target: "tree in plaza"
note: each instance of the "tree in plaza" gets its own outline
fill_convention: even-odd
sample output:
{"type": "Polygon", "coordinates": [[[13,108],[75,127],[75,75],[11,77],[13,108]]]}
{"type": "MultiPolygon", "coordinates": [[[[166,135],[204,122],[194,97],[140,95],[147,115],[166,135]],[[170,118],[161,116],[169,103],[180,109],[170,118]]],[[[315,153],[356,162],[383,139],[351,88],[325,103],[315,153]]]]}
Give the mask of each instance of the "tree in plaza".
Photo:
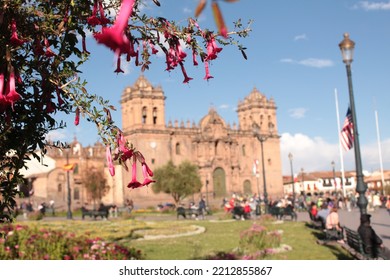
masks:
{"type": "Polygon", "coordinates": [[[153,178],[157,181],[152,185],[152,189],[154,193],[162,193],[170,194],[173,198],[176,205],[183,199],[190,195],[200,192],[202,185],[201,179],[198,173],[198,167],[190,162],[188,161],[184,161],[176,167],[171,160],[168,163],[161,167],[156,169],[153,178]]]}
{"type": "MultiPolygon", "coordinates": [[[[153,175],[140,151],[125,139],[120,129],[111,118],[111,110],[116,110],[108,101],[86,90],[87,81],[80,79],[80,68],[88,59],[90,53],[87,49],[86,38],[91,33],[98,43],[105,45],[113,52],[117,60],[116,74],[122,73],[121,58],[131,61],[143,71],[149,69],[152,55],[163,52],[166,62],[166,70],[170,71],[178,67],[182,70],[184,84],[193,79],[188,76],[185,67],[189,64],[198,65],[201,61],[204,65],[206,81],[213,78],[209,71],[209,63],[217,58],[224,45],[236,45],[245,57],[244,49],[237,40],[238,37],[246,37],[250,31],[249,26],[244,28],[240,20],[236,22],[232,31],[227,31],[217,0],[212,0],[211,5],[217,25],[218,33],[202,27],[195,20],[206,6],[207,1],[200,0],[196,10],[195,18],[188,19],[187,24],[180,25],[163,17],[154,18],[145,14],[146,9],[140,9],[147,0],[1,0],[0,5],[0,174],[0,222],[11,220],[11,213],[16,205],[15,198],[18,194],[17,185],[24,179],[19,171],[26,166],[31,157],[39,159],[45,155],[47,148],[53,146],[62,149],[69,147],[66,143],[51,143],[45,138],[49,132],[66,127],[66,123],[56,118],[59,113],[74,114],[74,125],[79,125],[80,116],[96,124],[98,134],[106,147],[107,163],[111,176],[115,174],[114,161],[128,169],[127,162],[131,161],[133,176],[128,188],[142,187],[154,181],[148,178],[153,175]],[[144,182],[139,182],[135,177],[137,162],[143,166],[144,182]],[[186,59],[188,51],[192,59],[186,59]]],[[[156,5],[161,6],[157,0],[152,0],[156,5]]],[[[235,2],[231,0],[220,0],[227,2],[235,2]]]]}
{"type": "Polygon", "coordinates": [[[94,207],[96,205],[96,201],[101,201],[102,197],[107,194],[108,190],[109,192],[110,187],[107,183],[107,181],[103,171],[99,171],[96,169],[87,169],[83,174],[82,178],[82,182],[90,199],[92,199],[94,203],[94,207]]]}

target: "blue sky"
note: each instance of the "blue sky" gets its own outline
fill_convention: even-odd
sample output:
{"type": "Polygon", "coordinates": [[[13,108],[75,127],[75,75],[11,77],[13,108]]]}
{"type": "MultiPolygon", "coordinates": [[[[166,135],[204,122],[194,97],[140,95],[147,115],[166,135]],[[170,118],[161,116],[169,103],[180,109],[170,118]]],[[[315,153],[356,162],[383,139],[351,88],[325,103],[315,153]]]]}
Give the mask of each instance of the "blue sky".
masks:
{"type": "MultiPolygon", "coordinates": [[[[220,3],[228,27],[232,27],[232,22],[240,18],[245,23],[253,19],[250,36],[239,41],[247,48],[248,61],[244,59],[235,46],[225,47],[209,68],[215,79],[203,80],[205,70],[201,64],[197,67],[191,66],[191,59],[187,59],[186,68],[190,77],[195,78],[188,84],[183,84],[180,69],[166,73],[163,57],[153,57],[151,68],[143,74],[154,85],[161,85],[166,95],[166,120],[193,121],[197,123],[206,114],[211,106],[215,107],[220,115],[230,124],[239,122],[235,110],[239,101],[244,99],[255,87],[269,98],[273,97],[277,105],[278,131],[281,136],[281,154],[284,175],[290,175],[288,153],[292,152],[294,173],[299,172],[302,167],[305,171],[332,170],[331,162],[335,161],[337,170],[341,168],[339,150],[335,98],[337,89],[340,120],[342,126],[349,102],[346,70],[338,45],[343,39],[343,33],[348,32],[356,44],[352,69],[352,76],[363,165],[364,169],[371,172],[380,169],[379,152],[375,112],[378,116],[379,136],[384,168],[390,170],[390,129],[387,123],[390,117],[390,1],[314,0],[277,0],[269,1],[241,0],[236,3],[220,3]]],[[[93,37],[87,40],[87,48],[92,54],[91,59],[84,65],[81,77],[88,80],[88,90],[110,100],[119,110],[112,117],[121,126],[120,106],[119,101],[124,87],[133,85],[141,71],[131,64],[126,66],[126,74],[117,75],[113,72],[115,68],[114,55],[109,49],[95,43],[93,37]]],[[[198,0],[161,0],[159,9],[150,0],[144,9],[145,13],[177,20],[184,20],[194,14],[198,0]]],[[[73,115],[68,119],[68,128],[50,137],[71,142],[74,136],[84,145],[92,144],[99,140],[94,126],[82,119],[78,127],[73,127],[73,115]]],[[[216,29],[209,6],[198,21],[202,28],[216,29]]],[[[343,155],[345,170],[354,170],[354,154],[352,149],[343,155]]]]}

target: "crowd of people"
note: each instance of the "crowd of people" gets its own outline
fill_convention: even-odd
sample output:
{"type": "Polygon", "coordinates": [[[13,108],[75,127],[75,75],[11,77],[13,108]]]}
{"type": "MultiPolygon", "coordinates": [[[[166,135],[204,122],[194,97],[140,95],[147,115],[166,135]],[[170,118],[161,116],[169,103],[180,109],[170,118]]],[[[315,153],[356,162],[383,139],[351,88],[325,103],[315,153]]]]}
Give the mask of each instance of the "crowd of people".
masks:
{"type": "Polygon", "coordinates": [[[41,215],[45,216],[48,210],[51,212],[52,216],[55,216],[55,208],[54,204],[55,204],[54,200],[50,200],[48,204],[45,202],[37,203],[33,203],[30,199],[21,202],[18,210],[22,213],[24,219],[27,219],[29,214],[36,212],[40,213],[41,215]]]}
{"type": "MultiPolygon", "coordinates": [[[[343,228],[340,224],[338,213],[338,209],[345,209],[350,212],[352,208],[357,207],[356,203],[357,197],[353,195],[349,195],[347,198],[340,197],[318,197],[317,199],[310,202],[308,210],[311,216],[322,222],[325,231],[332,234],[327,234],[327,238],[332,238],[343,244],[344,237],[343,228]]],[[[383,245],[383,240],[379,237],[371,226],[370,220],[371,216],[370,214],[362,214],[360,220],[360,224],[357,231],[363,242],[365,253],[373,258],[383,257],[386,259],[390,259],[390,250],[383,245]]],[[[368,192],[366,195],[368,201],[367,210],[370,211],[375,211],[380,207],[385,207],[390,215],[390,195],[384,196],[377,193],[372,193],[368,192]]]]}

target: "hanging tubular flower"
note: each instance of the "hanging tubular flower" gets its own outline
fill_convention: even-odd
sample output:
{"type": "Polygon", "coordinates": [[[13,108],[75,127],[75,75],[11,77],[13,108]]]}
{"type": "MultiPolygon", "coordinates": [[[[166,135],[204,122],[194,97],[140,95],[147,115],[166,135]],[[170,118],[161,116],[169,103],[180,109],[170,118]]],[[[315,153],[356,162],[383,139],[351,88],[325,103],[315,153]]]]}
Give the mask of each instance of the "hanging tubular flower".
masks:
{"type": "Polygon", "coordinates": [[[25,41],[18,38],[16,22],[15,19],[12,19],[11,24],[11,32],[12,32],[10,40],[11,45],[16,46],[21,46],[25,41]]]}
{"type": "Polygon", "coordinates": [[[133,189],[138,188],[144,185],[137,181],[136,175],[137,169],[136,167],[137,163],[136,157],[133,157],[132,170],[132,178],[131,182],[127,185],[128,188],[132,188],[133,189]]]}
{"type": "Polygon", "coordinates": [[[100,24],[101,23],[99,19],[99,18],[96,17],[97,9],[97,1],[99,0],[95,0],[94,3],[93,9],[92,11],[92,15],[89,17],[87,19],[88,24],[92,25],[90,26],[95,26],[100,24]]]}
{"type": "Polygon", "coordinates": [[[194,78],[189,77],[186,72],[186,71],[182,62],[180,62],[181,69],[184,76],[183,84],[184,83],[190,83],[188,82],[194,78]]]}
{"type": "Polygon", "coordinates": [[[99,0],[99,4],[100,20],[100,24],[104,26],[109,23],[110,23],[110,20],[105,17],[102,1],[100,0],[99,0]]]}
{"type": "Polygon", "coordinates": [[[76,108],[75,115],[74,125],[77,126],[79,125],[80,117],[80,109],[78,108],[76,108]]]}
{"type": "Polygon", "coordinates": [[[222,48],[219,48],[216,43],[214,35],[210,33],[207,39],[207,55],[206,60],[213,60],[217,58],[217,54],[222,51],[222,48]]]}
{"type": "Polygon", "coordinates": [[[158,50],[154,47],[156,46],[152,43],[153,42],[149,40],[148,43],[149,41],[149,45],[152,51],[152,54],[157,54],[158,52],[158,50]]]}
{"type": "Polygon", "coordinates": [[[56,88],[56,92],[58,101],[58,105],[59,107],[63,105],[64,103],[64,102],[61,96],[61,91],[57,85],[56,88]]]}
{"type": "Polygon", "coordinates": [[[212,78],[214,77],[210,75],[209,70],[209,64],[207,60],[204,62],[206,74],[204,78],[206,80],[210,80],[208,79],[212,78]]]}
{"type": "Polygon", "coordinates": [[[128,38],[125,34],[125,29],[128,23],[128,20],[132,13],[133,7],[136,0],[123,0],[120,9],[119,13],[113,26],[108,28],[103,26],[101,33],[93,34],[98,43],[105,45],[115,52],[120,54],[123,53],[129,54],[130,50],[130,43],[128,38]]]}
{"type": "Polygon", "coordinates": [[[106,157],[107,163],[109,170],[111,176],[114,176],[115,174],[115,169],[112,158],[110,146],[108,145],[107,144],[106,151],[106,157]]]}
{"type": "Polygon", "coordinates": [[[49,42],[47,38],[45,38],[44,41],[46,49],[45,54],[46,57],[52,57],[56,55],[51,49],[50,46],[49,42]]]}
{"type": "Polygon", "coordinates": [[[144,180],[142,184],[144,186],[146,186],[150,184],[155,182],[155,180],[153,180],[148,176],[152,177],[153,175],[153,173],[146,163],[144,156],[138,151],[134,153],[134,157],[141,163],[144,180]]]}
{"type": "Polygon", "coordinates": [[[151,183],[157,182],[156,181],[149,178],[149,174],[151,174],[147,171],[150,171],[152,175],[153,174],[145,162],[144,164],[143,162],[142,166],[142,170],[144,178],[144,182],[141,184],[144,186],[146,186],[150,184],[151,183]]]}
{"type": "Polygon", "coordinates": [[[82,45],[83,53],[89,54],[91,53],[87,50],[86,45],[86,37],[84,36],[82,36],[82,45]]]}
{"type": "Polygon", "coordinates": [[[2,73],[0,73],[0,112],[4,111],[5,106],[7,105],[7,101],[5,95],[3,94],[4,84],[4,74],[2,73]]]}
{"type": "Polygon", "coordinates": [[[197,52],[193,49],[192,51],[193,65],[196,66],[198,65],[197,58],[196,60],[197,52]]]}
{"type": "Polygon", "coordinates": [[[117,67],[115,71],[113,72],[118,73],[124,73],[124,72],[121,68],[121,59],[119,55],[117,58],[117,67]]]}
{"type": "Polygon", "coordinates": [[[227,32],[227,28],[224,21],[222,14],[216,1],[213,1],[211,5],[212,5],[212,10],[214,15],[215,21],[217,25],[219,32],[224,38],[226,38],[228,37],[227,32]]]}
{"type": "Polygon", "coordinates": [[[5,94],[7,102],[11,105],[12,109],[14,109],[14,103],[20,100],[21,96],[16,92],[15,87],[15,75],[13,70],[12,70],[10,75],[6,89],[6,94],[5,94]]]}

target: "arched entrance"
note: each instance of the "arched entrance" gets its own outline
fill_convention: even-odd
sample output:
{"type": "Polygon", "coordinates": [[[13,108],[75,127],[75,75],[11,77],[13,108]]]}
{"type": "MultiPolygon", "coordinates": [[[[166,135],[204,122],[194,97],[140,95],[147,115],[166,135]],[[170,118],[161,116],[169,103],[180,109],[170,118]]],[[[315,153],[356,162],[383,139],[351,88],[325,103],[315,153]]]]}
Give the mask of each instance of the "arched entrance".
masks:
{"type": "Polygon", "coordinates": [[[226,178],[225,171],[221,168],[216,168],[213,173],[213,187],[215,194],[216,197],[221,197],[226,196],[226,178]]]}
{"type": "Polygon", "coordinates": [[[251,184],[250,180],[245,180],[243,186],[243,194],[252,194],[252,191],[251,184]]]}

